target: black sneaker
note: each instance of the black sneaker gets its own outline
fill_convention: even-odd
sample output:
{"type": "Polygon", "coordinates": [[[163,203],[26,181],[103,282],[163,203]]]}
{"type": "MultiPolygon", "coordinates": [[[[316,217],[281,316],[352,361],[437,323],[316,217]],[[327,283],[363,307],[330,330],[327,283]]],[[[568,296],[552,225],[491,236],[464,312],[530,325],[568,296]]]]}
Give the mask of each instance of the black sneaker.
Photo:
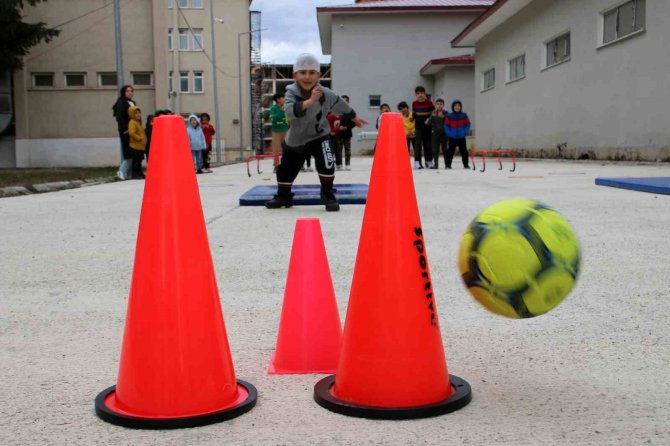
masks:
{"type": "Polygon", "coordinates": [[[324,204],[327,211],[339,211],[340,206],[337,200],[333,191],[321,191],[321,200],[322,204],[324,204]]]}
{"type": "Polygon", "coordinates": [[[269,209],[278,209],[282,207],[289,208],[293,206],[293,192],[288,194],[280,194],[274,195],[273,199],[265,203],[265,207],[269,209]]]}

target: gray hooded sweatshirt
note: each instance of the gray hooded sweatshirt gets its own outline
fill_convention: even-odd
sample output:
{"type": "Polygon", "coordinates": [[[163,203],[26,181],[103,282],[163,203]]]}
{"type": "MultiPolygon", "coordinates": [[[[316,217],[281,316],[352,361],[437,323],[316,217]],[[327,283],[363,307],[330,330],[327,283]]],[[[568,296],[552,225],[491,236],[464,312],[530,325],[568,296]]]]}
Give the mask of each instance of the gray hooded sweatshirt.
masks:
{"type": "Polygon", "coordinates": [[[312,141],[329,135],[330,128],[326,118],[329,112],[340,115],[347,119],[353,119],[356,115],[353,109],[341,98],[330,89],[317,84],[323,91],[323,95],[320,99],[318,104],[313,104],[304,111],[302,102],[310,97],[303,98],[299,85],[295,82],[286,88],[284,110],[290,123],[290,127],[286,136],[285,141],[288,146],[295,147],[303,146],[312,141]]]}

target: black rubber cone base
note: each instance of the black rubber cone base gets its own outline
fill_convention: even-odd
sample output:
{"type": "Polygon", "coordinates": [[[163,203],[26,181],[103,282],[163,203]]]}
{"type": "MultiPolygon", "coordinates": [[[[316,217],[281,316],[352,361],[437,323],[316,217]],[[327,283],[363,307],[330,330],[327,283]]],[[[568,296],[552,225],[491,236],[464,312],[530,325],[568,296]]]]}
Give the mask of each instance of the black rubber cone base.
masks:
{"type": "Polygon", "coordinates": [[[237,380],[237,385],[245,390],[248,394],[247,398],[237,405],[218,411],[195,416],[172,418],[149,418],[137,417],[120,413],[109,408],[105,403],[106,398],[112,393],[115,392],[116,386],[112,386],[99,393],[95,400],[95,406],[96,414],[103,420],[113,424],[129,428],[144,429],[170,429],[187,428],[207,425],[231,419],[239,416],[249,411],[255,406],[257,398],[257,391],[255,387],[249,383],[242,380],[237,380]]]}
{"type": "Polygon", "coordinates": [[[335,374],[318,381],[314,389],[314,399],[321,406],[331,411],[348,416],[375,419],[410,419],[423,418],[441,415],[455,411],[467,405],[472,399],[470,386],[465,380],[453,375],[449,375],[454,392],[450,398],[432,404],[412,407],[380,407],[359,405],[338,399],[332,394],[331,390],[335,382],[335,374]]]}

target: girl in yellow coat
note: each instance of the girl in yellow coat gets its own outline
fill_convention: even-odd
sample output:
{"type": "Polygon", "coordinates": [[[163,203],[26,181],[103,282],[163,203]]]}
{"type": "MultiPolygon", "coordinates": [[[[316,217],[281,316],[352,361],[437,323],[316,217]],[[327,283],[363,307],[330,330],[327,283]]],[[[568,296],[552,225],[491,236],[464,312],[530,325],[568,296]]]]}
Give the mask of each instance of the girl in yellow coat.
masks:
{"type": "Polygon", "coordinates": [[[146,148],[147,138],[142,122],[142,117],[140,108],[136,106],[131,106],[128,111],[128,114],[130,118],[128,130],[130,142],[130,146],[132,150],[132,179],[144,179],[145,177],[142,171],[142,162],[146,148]]]}

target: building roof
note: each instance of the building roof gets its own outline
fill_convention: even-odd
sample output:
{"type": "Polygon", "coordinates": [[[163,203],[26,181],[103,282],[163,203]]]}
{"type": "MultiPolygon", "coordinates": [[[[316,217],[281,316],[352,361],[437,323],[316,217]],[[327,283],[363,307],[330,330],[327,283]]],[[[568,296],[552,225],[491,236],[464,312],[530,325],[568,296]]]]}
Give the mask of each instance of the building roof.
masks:
{"type": "Polygon", "coordinates": [[[497,0],[487,11],[472,22],[457,36],[451,42],[452,47],[474,47],[477,42],[487,34],[507,20],[534,0],[497,0]]]}
{"type": "Polygon", "coordinates": [[[444,68],[451,66],[473,66],[475,62],[475,56],[471,54],[463,55],[431,60],[421,68],[420,73],[423,75],[434,75],[444,68]]]}
{"type": "Polygon", "coordinates": [[[324,7],[317,7],[317,18],[323,54],[331,54],[332,34],[332,15],[337,14],[401,13],[424,13],[428,11],[448,12],[475,11],[484,11],[494,4],[495,0],[378,0],[324,7]]]}

